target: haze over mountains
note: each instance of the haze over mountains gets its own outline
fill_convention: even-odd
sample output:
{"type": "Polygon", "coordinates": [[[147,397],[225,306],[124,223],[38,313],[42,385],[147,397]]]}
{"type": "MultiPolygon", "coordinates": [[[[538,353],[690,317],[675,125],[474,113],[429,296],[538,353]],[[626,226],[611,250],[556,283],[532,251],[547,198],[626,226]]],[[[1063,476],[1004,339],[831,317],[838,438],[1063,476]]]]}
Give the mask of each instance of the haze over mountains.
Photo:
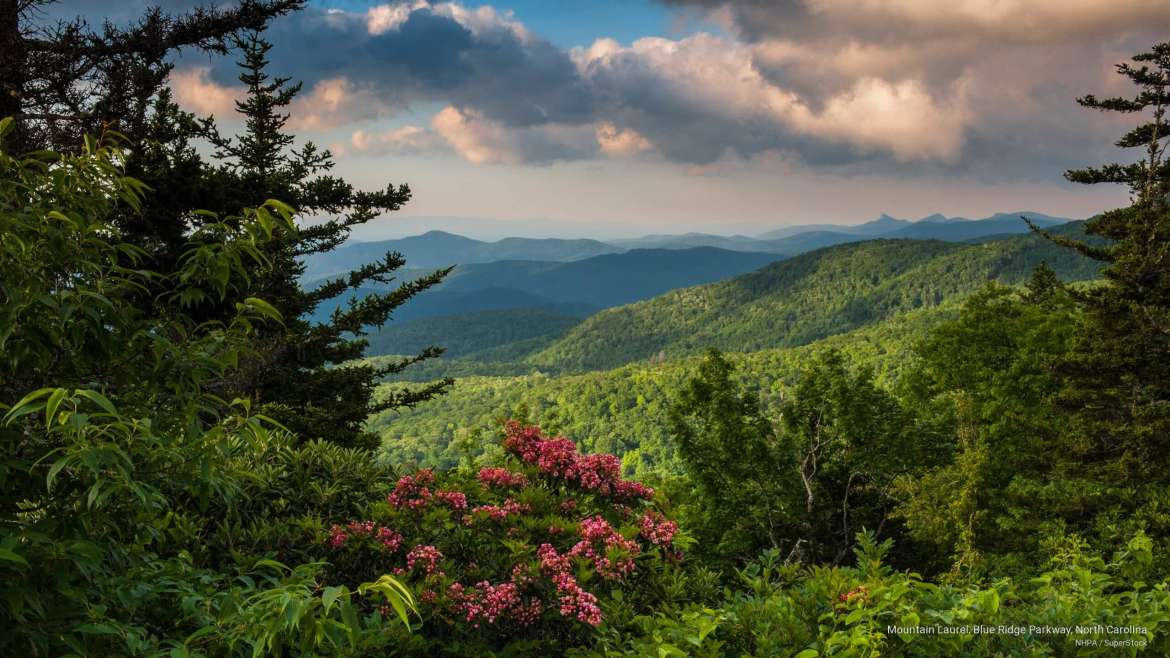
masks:
{"type": "MultiPolygon", "coordinates": [[[[409,265],[400,272],[400,280],[407,280],[438,268],[456,265],[445,281],[398,310],[392,322],[371,339],[370,355],[397,351],[396,341],[412,347],[423,334],[439,345],[460,345],[452,352],[465,355],[523,340],[529,343],[523,350],[550,347],[553,339],[596,341],[580,333],[614,315],[594,314],[617,306],[616,313],[635,312],[628,305],[681,289],[727,280],[823,248],[863,241],[940,241],[899,245],[895,242],[877,252],[906,263],[909,255],[948,249],[942,244],[992,240],[1029,231],[1023,217],[1041,227],[1055,227],[1071,220],[1030,212],[1002,213],[975,220],[935,214],[913,222],[884,215],[860,225],[810,225],[786,227],[755,236],[702,234],[650,235],[631,240],[507,238],[491,243],[437,230],[398,240],[353,243],[306,261],[305,281],[321,281],[382,257],[388,250],[402,253],[409,265]],[[480,341],[467,337],[467,314],[476,314],[477,327],[488,327],[480,341]],[[528,325],[522,332],[505,327],[508,322],[528,325]]],[[[646,341],[662,317],[631,335],[609,335],[604,341],[646,341]]],[[[627,351],[610,349],[611,359],[598,361],[592,356],[574,365],[612,367],[627,351]]],[[[718,313],[704,320],[703,327],[716,327],[729,320],[718,313]]],[[[322,319],[345,300],[323,303],[317,315],[322,319]]],[[[739,294],[728,288],[710,302],[718,304],[739,294]]],[[[668,316],[695,311],[685,305],[665,311],[668,316]]],[[[871,275],[883,279],[897,276],[880,268],[871,275]]],[[[358,298],[373,290],[357,290],[358,298]]],[[[576,347],[574,353],[590,352],[576,347]]]]}
{"type": "Polygon", "coordinates": [[[884,214],[872,221],[856,225],[815,224],[784,227],[755,236],[739,235],[726,236],[706,233],[658,234],[632,239],[609,240],[511,237],[492,242],[478,240],[442,231],[430,231],[406,238],[347,244],[329,253],[315,256],[306,261],[305,280],[312,281],[346,272],[358,265],[376,260],[389,251],[403,253],[410,268],[433,268],[511,260],[547,262],[567,262],[637,249],[686,249],[698,247],[712,247],[734,251],[766,253],[790,256],[813,249],[856,240],[880,238],[959,241],[999,234],[1015,234],[1027,232],[1024,216],[1042,228],[1072,221],[1029,211],[996,214],[982,219],[968,219],[934,214],[916,221],[894,218],[884,214]]]}

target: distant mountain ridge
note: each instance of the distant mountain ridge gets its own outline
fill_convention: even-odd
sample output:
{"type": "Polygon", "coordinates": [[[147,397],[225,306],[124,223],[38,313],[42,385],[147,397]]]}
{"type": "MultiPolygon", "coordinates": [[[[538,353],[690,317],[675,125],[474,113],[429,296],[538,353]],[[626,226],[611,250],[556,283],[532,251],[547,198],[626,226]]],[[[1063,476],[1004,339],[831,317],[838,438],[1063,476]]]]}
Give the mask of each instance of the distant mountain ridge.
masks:
{"type": "MultiPolygon", "coordinates": [[[[776,255],[702,247],[682,250],[635,250],[565,262],[533,261],[503,261],[459,265],[440,286],[415,298],[395,312],[394,320],[405,321],[470,312],[519,308],[534,308],[554,311],[560,314],[581,317],[601,309],[646,299],[674,289],[720,280],[755,270],[778,259],[776,255]]],[[[323,303],[314,317],[323,321],[348,295],[339,300],[323,303]]],[[[380,290],[371,289],[356,291],[358,298],[380,290]]],[[[420,272],[413,267],[403,278],[408,279],[420,272]]]]}
{"type": "Polygon", "coordinates": [[[348,243],[331,252],[306,257],[303,279],[308,281],[341,275],[361,265],[381,259],[388,252],[401,252],[411,269],[432,269],[453,265],[467,265],[505,261],[564,263],[639,249],[688,249],[707,247],[739,252],[765,253],[788,257],[827,246],[868,239],[932,239],[959,242],[990,236],[1026,233],[1025,217],[1042,227],[1055,226],[1072,220],[1030,211],[999,213],[980,219],[971,219],[934,214],[915,221],[896,218],[883,214],[871,221],[856,225],[816,224],[783,227],[754,236],[738,234],[729,236],[692,232],[681,234],[651,234],[638,238],[613,240],[511,237],[489,242],[438,230],[400,239],[348,243]]]}
{"type": "Polygon", "coordinates": [[[306,270],[303,278],[312,280],[345,273],[360,265],[379,260],[388,252],[398,252],[404,255],[411,268],[439,268],[452,265],[493,262],[503,260],[518,260],[566,262],[625,250],[593,239],[529,238],[512,237],[493,242],[486,242],[442,231],[430,231],[419,235],[400,239],[346,244],[328,253],[314,255],[305,259],[306,270]]]}

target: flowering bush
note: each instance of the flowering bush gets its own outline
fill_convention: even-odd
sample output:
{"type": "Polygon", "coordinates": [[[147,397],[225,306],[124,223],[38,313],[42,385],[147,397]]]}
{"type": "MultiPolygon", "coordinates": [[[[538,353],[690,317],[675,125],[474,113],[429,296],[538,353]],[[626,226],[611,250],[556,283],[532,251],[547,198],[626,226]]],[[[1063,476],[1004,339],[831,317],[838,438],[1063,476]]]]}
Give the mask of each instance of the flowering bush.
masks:
{"type": "Polygon", "coordinates": [[[581,455],[569,438],[544,436],[539,429],[510,422],[504,427],[505,464],[472,471],[435,472],[425,469],[400,477],[384,501],[371,501],[362,520],[339,520],[320,540],[339,580],[359,582],[379,573],[394,573],[415,589],[423,619],[421,635],[432,640],[459,638],[489,647],[524,638],[537,643],[583,637],[603,622],[606,603],[620,590],[624,606],[662,588],[647,585],[675,569],[682,557],[678,525],[653,507],[654,489],[621,477],[619,460],[611,455],[581,455]]]}

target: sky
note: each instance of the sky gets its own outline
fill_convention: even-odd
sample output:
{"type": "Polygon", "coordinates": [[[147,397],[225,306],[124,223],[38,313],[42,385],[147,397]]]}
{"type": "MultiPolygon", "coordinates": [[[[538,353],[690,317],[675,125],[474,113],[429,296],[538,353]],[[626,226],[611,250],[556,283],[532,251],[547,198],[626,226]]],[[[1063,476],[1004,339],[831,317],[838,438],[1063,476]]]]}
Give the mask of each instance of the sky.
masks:
{"type": "MultiPolygon", "coordinates": [[[[1025,209],[1078,219],[1127,202],[1125,189],[1066,184],[1063,170],[1128,157],[1113,146],[1128,120],[1079,108],[1074,99],[1089,92],[1102,96],[1132,93],[1112,67],[1170,33],[1165,0],[498,0],[491,2],[313,0],[306,10],[275,21],[270,29],[272,72],[304,81],[289,123],[298,136],[333,150],[337,173],[368,189],[406,181],[415,195],[402,211],[356,234],[363,239],[394,237],[436,227],[485,238],[505,235],[619,237],[662,232],[756,233],[795,223],[861,223],[884,213],[911,219],[938,212],[967,218],[1025,209]]],[[[233,129],[238,70],[231,59],[184,52],[170,81],[182,106],[233,129]]],[[[126,20],[147,3],[143,0],[63,2],[52,11],[126,20]]],[[[180,10],[195,0],[163,0],[163,8],[180,10]]]]}

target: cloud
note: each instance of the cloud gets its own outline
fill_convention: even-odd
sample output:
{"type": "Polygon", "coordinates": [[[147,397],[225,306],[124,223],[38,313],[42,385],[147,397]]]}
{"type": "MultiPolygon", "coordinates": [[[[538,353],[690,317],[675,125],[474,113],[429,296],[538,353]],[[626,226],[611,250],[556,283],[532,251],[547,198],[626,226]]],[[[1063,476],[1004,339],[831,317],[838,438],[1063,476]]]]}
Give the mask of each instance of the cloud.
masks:
{"type": "MultiPolygon", "coordinates": [[[[356,122],[378,117],[383,113],[377,100],[368,90],[358,89],[345,77],[320,80],[295,98],[288,109],[289,117],[288,128],[292,130],[325,131],[356,122]]],[[[199,115],[214,115],[219,121],[230,121],[239,117],[234,103],[245,96],[245,89],[239,85],[222,85],[211,78],[208,66],[175,70],[170,77],[170,85],[180,106],[199,115]]]]}
{"type": "MultiPolygon", "coordinates": [[[[593,111],[589,90],[584,86],[568,54],[547,41],[532,34],[509,15],[486,6],[471,9],[457,3],[432,3],[421,1],[380,5],[361,13],[311,8],[275,21],[267,36],[275,43],[270,55],[275,70],[291,73],[311,85],[321,80],[344,77],[356,87],[374,95],[384,110],[401,111],[420,103],[441,103],[474,108],[488,118],[512,127],[537,125],[553,122],[579,123],[590,120],[593,111]]],[[[226,61],[217,66],[214,74],[222,84],[236,74],[231,63],[226,61]]]]}
{"type": "MultiPolygon", "coordinates": [[[[1109,90],[1112,64],[1144,45],[1151,34],[1170,26],[1163,0],[955,0],[948,2],[901,0],[662,0],[685,11],[700,11],[725,27],[722,35],[701,33],[679,38],[645,38],[626,44],[604,37],[584,47],[563,50],[530,30],[512,14],[486,5],[408,0],[352,11],[313,7],[276,21],[271,29],[273,73],[305,79],[306,89],[292,110],[294,129],[322,132],[344,127],[354,136],[344,147],[352,153],[450,151],[469,161],[484,164],[541,164],[574,159],[647,157],[720,171],[737,162],[757,162],[762,155],[782,152],[785,165],[849,171],[960,171],[988,177],[1042,176],[1102,151],[1116,127],[1070,102],[1079,93],[1109,90]],[[420,111],[431,106],[442,107],[427,126],[410,133],[372,129],[365,122],[420,111]]],[[[229,107],[234,87],[235,65],[223,60],[210,69],[182,69],[174,83],[193,108],[229,107]]]]}
{"type": "Polygon", "coordinates": [[[186,109],[201,115],[225,116],[236,111],[234,103],[243,90],[222,86],[210,79],[208,66],[174,71],[170,77],[170,86],[178,103],[186,109]]]}
{"type": "Polygon", "coordinates": [[[584,159],[596,153],[597,146],[590,126],[569,126],[557,124],[513,128],[487,117],[479,111],[448,106],[433,117],[432,126],[436,133],[446,140],[459,156],[474,164],[501,164],[516,165],[528,163],[546,163],[558,160],[584,159]]]}
{"type": "Polygon", "coordinates": [[[926,160],[953,162],[959,156],[970,116],[961,84],[953,87],[940,99],[912,80],[890,82],[877,78],[866,78],[814,105],[798,92],[770,82],[755,66],[753,48],[704,33],[681,40],[643,38],[626,49],[606,40],[575,52],[576,63],[602,100],[604,110],[619,118],[629,131],[656,145],[669,158],[695,164],[708,164],[723,158],[728,148],[745,157],[776,149],[800,152],[812,163],[850,160],[859,155],[889,154],[899,161],[926,160]]]}
{"type": "Polygon", "coordinates": [[[388,113],[371,90],[357,87],[345,76],[320,80],[295,98],[290,108],[290,129],[296,130],[323,131],[379,117],[388,113]]]}
{"type": "MultiPolygon", "coordinates": [[[[1118,84],[1112,65],[1164,38],[1170,22],[1165,0],[763,0],[659,0],[687,11],[698,11],[723,26],[732,39],[751,50],[752,66],[771,84],[792,93],[823,120],[821,126],[849,130],[850,121],[831,121],[832,116],[865,113],[863,103],[884,108],[883,97],[897,100],[912,115],[928,121],[929,131],[951,131],[957,141],[940,134],[923,136],[890,114],[850,133],[853,144],[884,148],[900,163],[923,162],[913,154],[931,155],[927,160],[993,178],[1058,175],[1061,168],[1096,157],[1113,157],[1108,144],[1118,131],[1116,122],[1081,110],[1071,101],[1083,93],[1132,93],[1118,84]]],[[[800,122],[820,133],[814,122],[800,122]]]]}
{"type": "Polygon", "coordinates": [[[353,152],[374,155],[388,154],[405,155],[421,154],[444,150],[447,143],[434,132],[424,127],[409,125],[391,130],[371,133],[360,129],[353,132],[349,145],[343,145],[342,153],[353,152]]]}
{"type": "Polygon", "coordinates": [[[637,132],[631,129],[620,129],[611,122],[602,122],[595,127],[595,132],[598,145],[602,153],[612,157],[631,157],[650,150],[654,147],[650,141],[637,132]]]}

